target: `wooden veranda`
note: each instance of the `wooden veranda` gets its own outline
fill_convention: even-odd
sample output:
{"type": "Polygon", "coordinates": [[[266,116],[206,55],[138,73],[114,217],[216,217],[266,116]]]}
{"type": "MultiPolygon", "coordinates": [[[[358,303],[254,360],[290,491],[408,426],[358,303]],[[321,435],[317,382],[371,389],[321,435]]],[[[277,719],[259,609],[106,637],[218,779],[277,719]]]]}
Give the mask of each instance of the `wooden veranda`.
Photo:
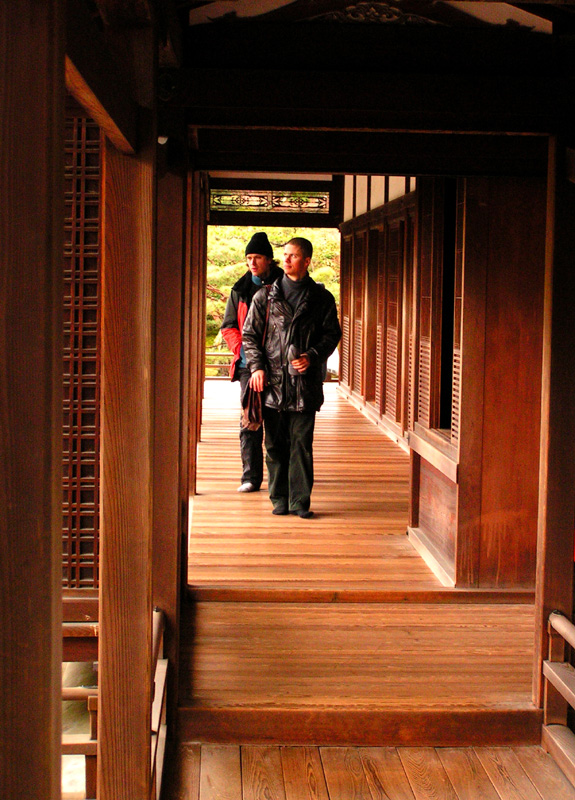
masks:
{"type": "Polygon", "coordinates": [[[198,493],[194,501],[189,547],[189,603],[183,617],[179,712],[180,734],[185,741],[292,743],[447,745],[537,743],[540,735],[541,713],[531,703],[533,636],[533,598],[529,592],[457,590],[442,586],[408,541],[406,534],[408,489],[408,455],[339,394],[336,384],[326,384],[326,402],[317,419],[315,453],[316,483],[311,501],[317,516],[311,520],[272,516],[266,490],[246,496],[236,492],[239,480],[238,399],[236,388],[223,381],[206,383],[201,443],[198,452],[198,493]]]}

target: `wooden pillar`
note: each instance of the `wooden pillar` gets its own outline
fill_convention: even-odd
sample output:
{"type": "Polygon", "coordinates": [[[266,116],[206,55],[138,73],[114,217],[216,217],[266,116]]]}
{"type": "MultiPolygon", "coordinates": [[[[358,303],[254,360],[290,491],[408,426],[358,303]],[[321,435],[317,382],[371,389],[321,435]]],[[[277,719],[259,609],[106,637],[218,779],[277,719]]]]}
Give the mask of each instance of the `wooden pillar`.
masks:
{"type": "Polygon", "coordinates": [[[189,399],[189,455],[190,461],[189,484],[189,497],[195,495],[196,479],[196,458],[197,444],[200,438],[201,416],[205,359],[206,276],[207,214],[206,206],[208,189],[206,176],[199,172],[191,172],[189,179],[189,187],[190,237],[187,250],[187,257],[190,267],[190,354],[189,377],[190,394],[189,399]]]}
{"type": "Polygon", "coordinates": [[[61,528],[62,378],[64,74],[64,11],[61,0],[23,1],[0,4],[0,38],[3,54],[0,64],[0,180],[3,190],[0,206],[0,562],[0,779],[2,797],[24,800],[56,800],[60,795],[61,703],[61,528]]]}
{"type": "Polygon", "coordinates": [[[150,727],[152,667],[151,638],[152,449],[153,445],[152,406],[153,345],[152,330],[153,271],[154,141],[135,158],[121,154],[106,141],[103,165],[102,350],[101,419],[101,479],[100,690],[98,742],[98,797],[102,800],[148,800],[150,788],[150,727]]]}
{"type": "Polygon", "coordinates": [[[184,288],[186,198],[187,172],[182,144],[170,139],[167,144],[159,148],[159,157],[156,285],[155,408],[154,467],[153,580],[153,603],[166,613],[165,654],[170,663],[168,690],[168,724],[170,728],[175,716],[177,696],[177,675],[181,558],[181,540],[185,533],[187,517],[182,496],[182,486],[187,497],[187,463],[182,456],[187,454],[187,447],[182,447],[182,426],[187,430],[187,415],[182,413],[184,398],[183,386],[185,341],[184,288]]]}
{"type": "Polygon", "coordinates": [[[575,438],[575,348],[573,342],[573,315],[575,307],[575,271],[573,267],[575,248],[575,176],[569,173],[569,158],[572,166],[574,153],[558,138],[551,138],[549,150],[547,237],[544,311],[542,399],[536,603],[536,642],[534,672],[534,702],[540,706],[542,699],[541,661],[547,656],[547,619],[550,612],[556,609],[572,617],[574,528],[575,518],[575,460],[573,456],[573,442],[575,438]]]}

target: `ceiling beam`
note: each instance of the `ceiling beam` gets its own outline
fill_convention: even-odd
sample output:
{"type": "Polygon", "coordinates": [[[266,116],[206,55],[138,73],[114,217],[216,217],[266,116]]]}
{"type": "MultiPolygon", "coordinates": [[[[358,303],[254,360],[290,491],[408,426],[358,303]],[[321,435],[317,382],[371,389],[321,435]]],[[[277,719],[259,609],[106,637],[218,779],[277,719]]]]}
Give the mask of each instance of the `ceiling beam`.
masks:
{"type": "Polygon", "coordinates": [[[386,130],[392,131],[530,133],[549,133],[573,123],[570,94],[560,81],[545,78],[493,75],[376,74],[372,72],[334,73],[321,71],[243,70],[197,69],[178,74],[172,95],[167,101],[167,106],[185,108],[189,124],[196,127],[247,127],[386,130]]]}
{"type": "Polygon", "coordinates": [[[192,155],[194,167],[204,170],[269,171],[344,174],[416,175],[450,175],[457,176],[502,175],[533,176],[546,174],[547,154],[547,136],[516,136],[437,134],[342,131],[246,130],[199,130],[197,139],[198,148],[192,155]]]}

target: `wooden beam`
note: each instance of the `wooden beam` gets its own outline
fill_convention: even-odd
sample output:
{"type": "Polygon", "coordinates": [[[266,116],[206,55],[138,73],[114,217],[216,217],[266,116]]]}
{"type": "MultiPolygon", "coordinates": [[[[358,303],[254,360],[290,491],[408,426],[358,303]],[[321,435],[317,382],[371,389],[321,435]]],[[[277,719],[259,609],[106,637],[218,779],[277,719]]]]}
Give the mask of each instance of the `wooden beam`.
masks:
{"type": "Polygon", "coordinates": [[[335,73],[327,71],[199,68],[180,72],[172,103],[188,109],[188,122],[196,126],[245,126],[260,124],[271,127],[340,129],[349,128],[372,130],[447,132],[549,133],[557,129],[560,122],[568,120],[570,103],[567,93],[562,97],[560,78],[536,75],[466,74],[412,73],[361,71],[335,73]],[[313,101],[309,98],[313,86],[313,101]]]}
{"type": "Polygon", "coordinates": [[[137,107],[128,89],[121,70],[121,66],[116,63],[107,47],[102,34],[92,21],[84,5],[76,0],[67,0],[66,11],[66,86],[69,92],[86,111],[100,126],[110,141],[123,153],[132,154],[137,148],[136,126],[137,122],[137,107]]]}
{"type": "MultiPolygon", "coordinates": [[[[457,75],[510,75],[530,77],[550,76],[557,66],[553,56],[558,56],[567,74],[572,74],[569,57],[573,50],[573,41],[540,33],[501,26],[471,27],[400,25],[308,24],[283,20],[276,23],[270,20],[262,21],[253,18],[248,21],[221,22],[217,25],[199,25],[189,27],[186,41],[187,63],[191,68],[214,66],[214,52],[219,68],[234,71],[247,63],[244,55],[265,42],[289,41],[289,63],[293,65],[304,64],[311,69],[337,73],[336,81],[346,73],[365,72],[398,74],[457,75]]],[[[275,65],[285,70],[287,58],[275,65]]]]}
{"type": "Polygon", "coordinates": [[[575,302],[575,276],[572,263],[572,254],[575,247],[575,231],[572,222],[575,211],[575,184],[568,179],[569,152],[561,138],[551,138],[550,144],[548,190],[546,267],[544,305],[543,356],[539,487],[538,549],[536,596],[536,640],[534,666],[534,703],[541,704],[543,691],[542,662],[547,656],[547,620],[552,610],[559,610],[571,620],[573,605],[573,525],[575,517],[575,464],[571,444],[575,437],[575,351],[572,338],[572,315],[575,302]]]}
{"type": "Polygon", "coordinates": [[[0,63],[0,120],[0,182],[5,189],[0,211],[0,375],[0,663],[0,771],[3,796],[34,800],[60,799],[61,663],[62,355],[64,172],[64,13],[62,0],[24,1],[0,4],[0,26],[3,54],[0,63]]]}
{"type": "MultiPolygon", "coordinates": [[[[142,145],[137,158],[123,155],[107,141],[103,156],[102,363],[101,499],[100,668],[100,699],[98,719],[98,800],[149,800],[151,784],[150,758],[151,744],[150,728],[153,672],[152,659],[152,598],[151,585],[153,426],[153,295],[154,269],[156,136],[153,120],[142,117],[139,129],[142,145]]],[[[155,57],[155,41],[151,28],[147,37],[139,30],[133,53],[144,95],[147,91],[155,57]]]]}
{"type": "Polygon", "coordinates": [[[544,136],[488,136],[474,135],[403,133],[352,130],[328,131],[225,129],[199,129],[198,134],[198,150],[192,154],[196,167],[208,170],[224,169],[318,172],[359,174],[418,175],[471,175],[476,176],[499,175],[519,176],[532,175],[542,176],[546,174],[547,142],[544,136]]]}

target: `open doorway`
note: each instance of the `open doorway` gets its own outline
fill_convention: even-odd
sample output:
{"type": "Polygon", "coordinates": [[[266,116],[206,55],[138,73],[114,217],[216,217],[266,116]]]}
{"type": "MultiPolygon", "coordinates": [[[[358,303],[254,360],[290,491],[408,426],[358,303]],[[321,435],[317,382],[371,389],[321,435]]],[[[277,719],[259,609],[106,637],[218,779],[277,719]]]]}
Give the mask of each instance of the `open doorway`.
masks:
{"type": "MultiPolygon", "coordinates": [[[[315,281],[323,284],[334,296],[339,312],[340,290],[340,234],[337,228],[276,227],[255,226],[209,225],[208,230],[207,247],[206,320],[206,344],[205,379],[228,378],[232,355],[220,331],[223,320],[226,303],[234,284],[246,271],[245,246],[256,231],[265,232],[272,246],[274,257],[281,268],[281,256],[284,243],[297,236],[308,238],[313,243],[314,251],[310,274],[315,281]]],[[[337,380],[339,360],[337,350],[328,362],[328,379],[337,380]]]]}

